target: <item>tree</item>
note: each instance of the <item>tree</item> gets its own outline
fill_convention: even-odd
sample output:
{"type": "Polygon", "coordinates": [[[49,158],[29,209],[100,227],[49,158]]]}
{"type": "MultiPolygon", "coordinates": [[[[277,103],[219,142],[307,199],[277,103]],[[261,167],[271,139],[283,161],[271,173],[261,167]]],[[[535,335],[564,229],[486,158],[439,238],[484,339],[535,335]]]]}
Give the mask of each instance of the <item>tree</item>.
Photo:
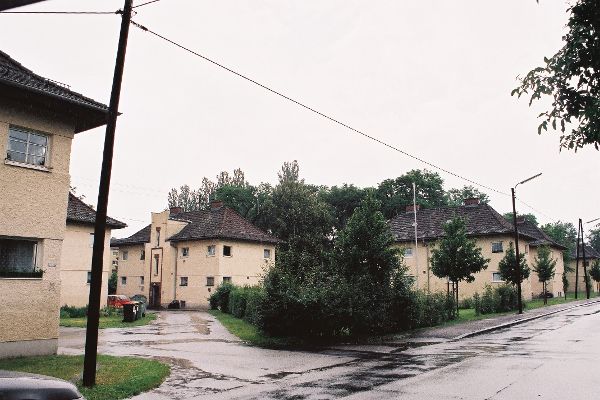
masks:
{"type": "Polygon", "coordinates": [[[563,261],[565,266],[567,266],[572,257],[570,256],[575,250],[575,245],[577,238],[577,231],[572,223],[568,222],[557,221],[557,222],[545,224],[540,227],[545,233],[558,243],[568,248],[563,251],[563,261]]]}
{"type": "Polygon", "coordinates": [[[116,294],[117,288],[117,284],[118,280],[117,271],[112,271],[108,281],[108,294],[110,295],[112,294],[116,294]]]}
{"type": "Polygon", "coordinates": [[[486,269],[490,260],[483,257],[481,252],[481,248],[478,248],[475,240],[467,237],[466,225],[463,219],[455,216],[449,221],[444,224],[444,234],[437,247],[432,250],[431,264],[431,268],[434,275],[440,278],[448,278],[453,284],[455,291],[457,310],[458,315],[458,284],[462,281],[471,282],[475,279],[474,274],[486,269]]]}
{"type": "Polygon", "coordinates": [[[554,278],[555,272],[556,260],[551,258],[551,251],[549,247],[544,245],[538,248],[538,257],[535,258],[534,270],[538,276],[538,280],[543,284],[543,288],[542,295],[544,299],[544,304],[547,304],[547,282],[554,278]]]}
{"type": "MultiPolygon", "coordinates": [[[[537,218],[534,214],[528,213],[521,214],[517,213],[518,218],[524,218],[525,221],[533,224],[536,226],[540,225],[539,224],[537,220],[537,218]]],[[[513,214],[512,212],[508,212],[503,214],[503,217],[507,220],[512,224],[513,222],[513,214]]]]}
{"type": "Polygon", "coordinates": [[[593,228],[595,229],[591,229],[588,235],[588,241],[589,245],[597,251],[600,252],[600,228],[593,228]]]}
{"type": "Polygon", "coordinates": [[[361,189],[351,184],[351,185],[344,184],[343,186],[334,186],[330,188],[322,188],[319,193],[320,197],[331,206],[334,220],[334,227],[336,231],[342,230],[345,226],[348,220],[355,210],[366,197],[368,192],[371,189],[361,189]]]}
{"type": "Polygon", "coordinates": [[[589,272],[589,276],[596,282],[597,287],[597,291],[599,291],[600,293],[600,260],[596,260],[593,265],[589,272]]]}
{"type": "Polygon", "coordinates": [[[224,205],[233,209],[244,217],[249,217],[251,210],[256,207],[256,199],[255,194],[256,190],[253,186],[249,185],[240,186],[231,184],[225,184],[215,190],[213,199],[223,201],[224,205]]]}
{"type": "Polygon", "coordinates": [[[464,185],[462,189],[451,189],[446,192],[446,201],[448,205],[453,206],[459,206],[463,205],[466,199],[474,198],[478,198],[481,204],[489,204],[489,199],[488,195],[480,191],[476,188],[472,186],[468,186],[464,185]]]}
{"type": "Polygon", "coordinates": [[[521,277],[520,282],[517,273],[519,271],[515,268],[516,262],[516,255],[514,246],[512,242],[509,242],[509,248],[506,250],[505,255],[499,263],[499,272],[501,275],[503,280],[515,286],[529,278],[530,270],[523,254],[519,254],[520,261],[521,277]]]}
{"type": "Polygon", "coordinates": [[[569,286],[569,281],[567,275],[568,270],[567,272],[566,266],[564,272],[563,270],[562,278],[563,294],[564,292],[565,301],[567,298],[567,293],[569,286]]]}
{"type": "Polygon", "coordinates": [[[598,150],[600,141],[600,9],[596,0],[578,0],[568,10],[570,16],[567,25],[568,31],[563,37],[564,45],[556,54],[549,58],[544,58],[544,66],[535,68],[520,80],[520,86],[512,91],[512,95],[530,95],[530,105],[535,101],[547,96],[552,98],[552,106],[538,116],[543,119],[538,128],[538,134],[548,130],[549,125],[555,130],[561,130],[560,147],[575,150],[591,144],[598,150]]]}
{"type": "Polygon", "coordinates": [[[405,174],[394,179],[387,179],[380,183],[376,190],[376,197],[382,204],[382,211],[385,217],[390,219],[399,214],[404,213],[407,205],[413,204],[413,181],[416,185],[417,193],[416,200],[419,205],[423,207],[436,207],[446,205],[446,198],[443,186],[443,180],[438,173],[427,171],[429,170],[411,170],[405,174]]]}

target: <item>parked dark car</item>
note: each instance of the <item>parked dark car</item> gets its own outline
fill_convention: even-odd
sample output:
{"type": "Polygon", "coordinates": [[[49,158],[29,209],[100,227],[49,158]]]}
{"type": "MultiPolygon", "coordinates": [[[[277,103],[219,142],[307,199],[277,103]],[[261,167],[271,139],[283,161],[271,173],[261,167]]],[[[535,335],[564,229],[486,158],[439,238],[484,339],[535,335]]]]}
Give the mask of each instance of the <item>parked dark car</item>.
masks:
{"type": "Polygon", "coordinates": [[[85,400],[74,384],[56,378],[40,375],[0,370],[0,399],[6,400],[85,400]]]}

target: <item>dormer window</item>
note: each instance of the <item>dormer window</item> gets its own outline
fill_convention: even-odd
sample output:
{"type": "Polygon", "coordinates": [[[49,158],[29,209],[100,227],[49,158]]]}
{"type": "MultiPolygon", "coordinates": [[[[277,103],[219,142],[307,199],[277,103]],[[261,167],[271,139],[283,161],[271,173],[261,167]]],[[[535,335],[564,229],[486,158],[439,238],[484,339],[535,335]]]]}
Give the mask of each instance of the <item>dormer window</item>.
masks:
{"type": "Polygon", "coordinates": [[[45,166],[48,152],[48,136],[38,132],[34,132],[23,128],[11,126],[9,129],[9,138],[6,159],[9,161],[40,166],[45,166]]]}

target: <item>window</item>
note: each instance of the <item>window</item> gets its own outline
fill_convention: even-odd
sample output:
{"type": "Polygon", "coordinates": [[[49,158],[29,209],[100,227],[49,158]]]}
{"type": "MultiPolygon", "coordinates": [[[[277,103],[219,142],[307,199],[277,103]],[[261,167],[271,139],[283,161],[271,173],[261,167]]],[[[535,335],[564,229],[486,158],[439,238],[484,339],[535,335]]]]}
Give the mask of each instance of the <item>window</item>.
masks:
{"type": "Polygon", "coordinates": [[[92,275],[91,271],[88,271],[87,274],[87,283],[90,284],[92,279],[92,275]]]}
{"type": "Polygon", "coordinates": [[[156,275],[158,275],[159,271],[159,255],[157,254],[155,254],[154,257],[155,264],[154,273],[156,275]]]}
{"type": "Polygon", "coordinates": [[[94,233],[90,233],[89,240],[89,247],[92,248],[93,248],[94,242],[94,233]]]}
{"type": "Polygon", "coordinates": [[[180,286],[188,286],[188,277],[180,277],[180,286]]]}
{"type": "Polygon", "coordinates": [[[156,247],[160,247],[160,232],[161,228],[159,227],[157,227],[156,230],[157,234],[157,238],[156,247]]]}
{"type": "Polygon", "coordinates": [[[23,128],[19,128],[11,126],[9,129],[9,139],[6,159],[9,160],[24,163],[40,166],[46,165],[47,152],[48,148],[48,136],[40,133],[30,131],[23,128]]]}
{"type": "Polygon", "coordinates": [[[113,251],[112,253],[113,257],[118,257],[118,251],[113,251]]]}
{"type": "Polygon", "coordinates": [[[189,247],[186,247],[182,248],[182,257],[185,257],[189,256],[189,247]]]}
{"type": "Polygon", "coordinates": [[[143,276],[138,277],[140,278],[140,285],[144,285],[145,279],[145,277],[143,276]]]}
{"type": "Polygon", "coordinates": [[[229,277],[223,277],[223,283],[231,283],[231,279],[233,278],[229,277]]]}
{"type": "Polygon", "coordinates": [[[214,286],[214,277],[207,277],[206,284],[206,286],[214,286]]]}
{"type": "Polygon", "coordinates": [[[122,276],[121,279],[121,285],[126,285],[127,281],[127,277],[126,276],[122,276]]]}
{"type": "Polygon", "coordinates": [[[270,259],[271,257],[271,250],[269,249],[264,249],[264,252],[263,257],[266,259],[270,259]]]}
{"type": "Polygon", "coordinates": [[[404,257],[412,257],[413,255],[413,248],[408,248],[404,249],[404,257]]]}
{"type": "Polygon", "coordinates": [[[497,272],[493,272],[492,275],[492,282],[504,282],[504,279],[503,279],[501,274],[497,272]]]}
{"type": "Polygon", "coordinates": [[[36,264],[37,252],[37,243],[33,241],[8,239],[0,239],[0,276],[7,277],[42,277],[42,271],[37,270],[36,264]]]}
{"type": "Polygon", "coordinates": [[[145,260],[145,251],[143,248],[140,253],[140,260],[145,260]]]}
{"type": "Polygon", "coordinates": [[[209,245],[207,248],[207,255],[210,256],[215,256],[216,252],[216,246],[214,245],[209,245]]]}
{"type": "Polygon", "coordinates": [[[525,254],[528,254],[529,252],[529,244],[526,244],[524,248],[525,254]]]}
{"type": "Polygon", "coordinates": [[[500,240],[499,242],[492,242],[492,253],[502,253],[503,251],[503,244],[500,240]]]}
{"type": "Polygon", "coordinates": [[[128,251],[123,251],[122,254],[122,260],[127,260],[128,258],[128,251]]]}
{"type": "Polygon", "coordinates": [[[232,255],[232,247],[230,246],[223,246],[223,256],[231,257],[232,255]]]}

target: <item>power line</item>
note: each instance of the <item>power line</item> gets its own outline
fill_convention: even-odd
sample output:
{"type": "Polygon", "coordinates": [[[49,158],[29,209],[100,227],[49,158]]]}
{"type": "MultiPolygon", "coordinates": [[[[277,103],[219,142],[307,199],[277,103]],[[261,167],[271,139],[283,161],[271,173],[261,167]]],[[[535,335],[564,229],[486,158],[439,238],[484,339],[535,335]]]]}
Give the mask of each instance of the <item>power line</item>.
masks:
{"type": "Polygon", "coordinates": [[[485,185],[439,166],[407,152],[353,127],[322,112],[269,87],[249,77],[230,68],[172,40],[139,24],[132,20],[131,23],[138,28],[155,36],[181,49],[205,60],[241,78],[305,109],[331,121],[349,130],[359,134],[368,139],[376,142],[393,150],[433,168],[485,189],[507,196],[509,196],[509,194],[485,185]]]}
{"type": "Polygon", "coordinates": [[[1,11],[0,14],[54,14],[75,15],[103,15],[112,14],[112,15],[121,13],[121,10],[113,11],[114,12],[108,11],[1,11]]]}
{"type": "Polygon", "coordinates": [[[150,0],[152,1],[148,1],[144,3],[134,6],[132,7],[135,8],[141,7],[152,3],[154,3],[159,1],[161,0],[150,0]]]}

